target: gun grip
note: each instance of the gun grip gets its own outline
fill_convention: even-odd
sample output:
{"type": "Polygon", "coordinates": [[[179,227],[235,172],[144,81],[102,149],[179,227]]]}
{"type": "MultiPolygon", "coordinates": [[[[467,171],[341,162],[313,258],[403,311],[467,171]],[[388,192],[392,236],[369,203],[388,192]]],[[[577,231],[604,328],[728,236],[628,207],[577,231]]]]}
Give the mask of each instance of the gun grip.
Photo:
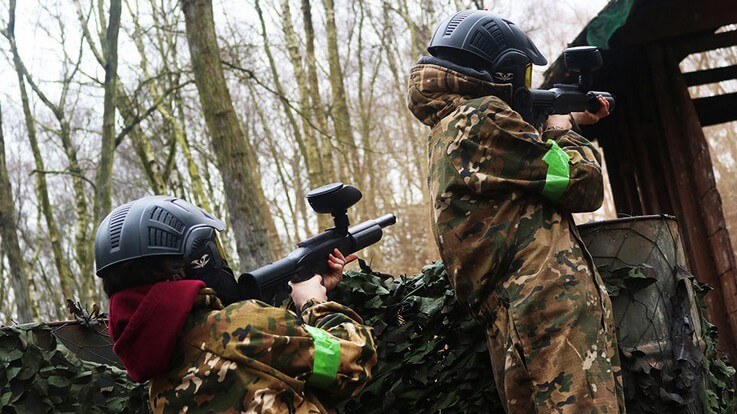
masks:
{"type": "Polygon", "coordinates": [[[302,282],[310,279],[316,275],[324,276],[329,270],[327,263],[327,255],[326,253],[324,261],[320,261],[316,262],[313,266],[307,266],[292,276],[290,280],[293,282],[302,282]]]}
{"type": "Polygon", "coordinates": [[[243,273],[238,279],[238,284],[245,296],[242,300],[253,299],[262,300],[262,293],[258,284],[254,277],[247,273],[243,273]]]}
{"type": "Polygon", "coordinates": [[[587,104],[586,111],[593,113],[599,112],[601,105],[598,99],[598,96],[602,96],[606,99],[609,104],[609,112],[611,113],[614,109],[615,105],[615,101],[612,95],[606,92],[589,91],[587,94],[589,98],[587,104]]]}

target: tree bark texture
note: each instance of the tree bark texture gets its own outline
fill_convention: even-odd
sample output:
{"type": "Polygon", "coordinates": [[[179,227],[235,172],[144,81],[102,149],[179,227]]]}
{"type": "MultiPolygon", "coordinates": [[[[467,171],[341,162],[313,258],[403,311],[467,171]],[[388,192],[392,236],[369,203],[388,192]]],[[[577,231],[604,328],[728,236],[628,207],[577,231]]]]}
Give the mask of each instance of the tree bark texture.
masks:
{"type": "MultiPolygon", "coordinates": [[[[93,292],[94,274],[93,247],[89,241],[89,236],[92,226],[87,196],[85,190],[85,178],[77,156],[77,150],[72,142],[71,121],[74,117],[74,104],[70,109],[67,105],[67,99],[73,79],[78,72],[83,54],[81,49],[78,54],[78,58],[71,71],[66,65],[71,62],[65,61],[63,70],[62,89],[57,103],[53,103],[34,80],[27,68],[19,57],[20,67],[28,84],[44,104],[54,115],[59,125],[59,130],[54,132],[60,140],[68,161],[68,172],[71,177],[74,194],[77,224],[74,238],[75,244],[76,261],[78,265],[78,271],[81,277],[82,288],[80,294],[84,299],[95,303],[95,296],[93,292]]],[[[60,19],[59,26],[64,27],[60,19]]]]}
{"type": "MultiPolygon", "coordinates": [[[[138,157],[150,187],[154,194],[164,194],[166,187],[165,183],[167,174],[162,174],[159,167],[159,163],[154,159],[149,137],[143,133],[138,116],[140,112],[132,98],[127,93],[119,77],[116,81],[117,96],[116,94],[115,105],[121,116],[124,124],[128,130],[127,135],[131,137],[131,141],[138,157]]],[[[96,46],[88,27],[85,15],[79,0],[75,0],[78,18],[82,29],[82,34],[94,56],[103,69],[106,68],[106,59],[96,46]]],[[[105,36],[100,36],[101,43],[105,44],[105,36]]],[[[120,142],[115,142],[115,148],[120,142]]]]}
{"type": "Polygon", "coordinates": [[[9,19],[6,34],[10,42],[14,65],[19,85],[22,105],[29,141],[33,155],[36,172],[36,192],[39,199],[40,209],[46,221],[48,233],[55,264],[58,274],[61,291],[65,298],[74,298],[73,281],[70,273],[68,264],[64,256],[61,240],[61,236],[52,210],[45,173],[46,169],[39,145],[35,127],[35,120],[32,113],[28,96],[22,62],[17,47],[14,33],[16,0],[11,0],[9,6],[9,19]]]}
{"type": "MultiPolygon", "coordinates": [[[[0,234],[2,250],[8,258],[12,286],[14,294],[18,323],[33,321],[31,294],[27,276],[24,270],[24,259],[19,243],[12,189],[8,174],[5,156],[5,148],[2,121],[2,113],[0,109],[0,234]]],[[[0,261],[4,260],[0,253],[0,261]]]]}
{"type": "Polygon", "coordinates": [[[347,181],[354,177],[361,177],[358,153],[354,139],[350,115],[345,88],[343,83],[344,75],[340,62],[334,6],[334,0],[323,0],[326,14],[326,27],[329,74],[332,96],[332,116],[335,132],[335,137],[342,156],[341,180],[347,181]]]}
{"type": "Polygon", "coordinates": [[[322,174],[322,163],[319,145],[316,136],[315,132],[309,122],[312,118],[313,109],[310,103],[309,88],[307,82],[307,77],[303,65],[303,59],[300,53],[300,43],[293,26],[289,0],[283,0],[282,5],[283,20],[282,23],[285,36],[287,49],[293,68],[299,94],[300,110],[304,119],[302,123],[304,135],[305,150],[302,154],[307,166],[309,182],[311,186],[317,186],[325,184],[322,174]]]}
{"type": "Polygon", "coordinates": [[[256,168],[253,162],[252,151],[236,115],[224,76],[216,38],[211,0],[182,0],[181,5],[185,16],[186,30],[195,81],[199,93],[199,97],[218,166],[221,173],[227,202],[242,269],[252,269],[270,262],[272,258],[264,219],[268,214],[266,206],[259,204],[258,190],[256,168]]]}
{"type": "MultiPolygon", "coordinates": [[[[155,103],[156,110],[162,117],[170,127],[173,135],[173,139],[179,146],[186,161],[191,184],[191,193],[193,196],[195,204],[209,212],[212,212],[210,201],[205,193],[202,179],[199,172],[199,169],[192,155],[188,141],[186,139],[183,129],[178,120],[173,114],[173,110],[166,102],[164,98],[168,95],[160,86],[157,82],[152,81],[148,83],[148,90],[155,103]]],[[[143,41],[142,30],[138,21],[138,16],[134,14],[131,9],[135,29],[133,33],[133,39],[138,49],[141,60],[141,69],[146,79],[154,79],[149,72],[148,67],[148,55],[143,41]]],[[[166,59],[166,56],[161,56],[162,59],[166,59]]]]}
{"type": "MultiPolygon", "coordinates": [[[[315,56],[315,47],[314,43],[315,35],[310,0],[301,0],[301,9],[303,18],[305,51],[305,64],[306,68],[308,89],[311,107],[314,112],[317,123],[320,133],[320,146],[322,154],[326,154],[331,151],[333,145],[328,134],[328,127],[327,114],[322,101],[317,73],[317,64],[315,56]]],[[[333,157],[323,157],[322,170],[323,180],[325,184],[335,181],[336,177],[333,159],[333,157]]]]}
{"type": "MultiPolygon", "coordinates": [[[[305,69],[301,52],[300,40],[295,32],[289,4],[290,0],[283,0],[282,5],[282,23],[287,49],[293,68],[295,79],[299,93],[299,102],[301,114],[303,119],[304,145],[305,150],[302,155],[307,166],[308,178],[308,184],[310,188],[315,188],[333,181],[332,172],[332,161],[320,147],[319,136],[327,133],[326,128],[317,118],[323,110],[314,106],[311,102],[311,90],[308,81],[308,70],[305,69]],[[318,130],[313,127],[313,120],[317,120],[318,130]],[[327,176],[326,171],[329,171],[331,176],[327,176]]],[[[332,221],[329,216],[322,214],[317,215],[318,231],[332,226],[332,221]]],[[[309,48],[314,48],[314,39],[306,39],[309,48]]],[[[314,62],[314,50],[311,50],[312,56],[314,62]]],[[[319,89],[315,93],[319,99],[319,89]]],[[[309,53],[306,61],[310,61],[309,53]]]]}
{"type": "Polygon", "coordinates": [[[111,0],[109,11],[109,22],[107,26],[104,46],[105,70],[103,116],[101,155],[96,178],[96,190],[94,218],[95,224],[99,223],[104,216],[111,210],[112,198],[112,182],[113,162],[115,147],[115,105],[117,98],[117,68],[118,56],[117,52],[122,4],[120,0],[111,0]]]}

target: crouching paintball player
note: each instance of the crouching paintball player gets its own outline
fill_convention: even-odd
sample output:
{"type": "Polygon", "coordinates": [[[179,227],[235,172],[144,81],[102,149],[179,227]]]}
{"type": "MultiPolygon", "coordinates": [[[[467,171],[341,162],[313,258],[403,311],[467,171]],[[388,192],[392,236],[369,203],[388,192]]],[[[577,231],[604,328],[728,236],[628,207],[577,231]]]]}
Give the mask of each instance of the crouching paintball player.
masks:
{"type": "Polygon", "coordinates": [[[326,292],[341,280],[343,265],[356,256],[343,257],[337,250],[328,260],[328,273],[291,286],[291,294],[298,314],[254,300],[237,301],[239,288],[223,254],[217,235],[225,226],[223,222],[186,201],[168,196],[149,196],[115,208],[99,226],[95,243],[97,273],[110,300],[110,332],[115,342],[113,348],[131,377],[138,382],[150,380],[150,404],[154,413],[327,413],[322,402],[355,396],[368,381],[377,358],[371,330],[352,309],[326,300],[326,292]]]}
{"type": "Polygon", "coordinates": [[[434,236],[456,295],[485,327],[495,382],[507,413],[624,413],[620,368],[610,302],[603,284],[576,229],[571,213],[596,210],[603,202],[603,186],[599,152],[575,130],[576,124],[592,124],[608,114],[608,101],[599,98],[600,111],[549,116],[540,131],[525,121],[512,107],[514,90],[530,87],[532,64],[544,65],[546,60],[526,34],[512,23],[486,11],[467,11],[454,14],[437,27],[427,49],[432,56],[422,57],[410,71],[408,107],[419,120],[432,128],[428,141],[430,195],[433,203],[434,236]]]}

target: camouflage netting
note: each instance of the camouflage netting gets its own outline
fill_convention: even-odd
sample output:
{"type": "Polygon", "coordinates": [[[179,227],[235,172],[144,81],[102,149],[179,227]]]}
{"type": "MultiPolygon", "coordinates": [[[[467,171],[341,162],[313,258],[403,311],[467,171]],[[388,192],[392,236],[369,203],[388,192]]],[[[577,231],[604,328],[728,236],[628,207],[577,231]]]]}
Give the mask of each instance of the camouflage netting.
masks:
{"type": "MultiPolygon", "coordinates": [[[[464,311],[455,300],[441,262],[423,268],[422,274],[392,282],[388,275],[372,273],[367,269],[359,273],[351,272],[341,285],[336,299],[363,306],[354,306],[376,329],[380,346],[378,372],[376,378],[357,399],[346,403],[339,412],[348,413],[440,412],[445,413],[477,412],[502,413],[494,386],[483,331],[464,311]]],[[[653,278],[653,267],[646,265],[620,267],[616,275],[610,278],[618,329],[627,334],[637,331],[626,327],[631,320],[636,327],[647,326],[638,338],[619,339],[624,344],[640,344],[627,347],[620,346],[629,413],[732,413],[735,407],[735,371],[716,349],[717,332],[715,327],[699,316],[698,305],[703,310],[703,295],[708,291],[676,265],[672,270],[676,273],[671,291],[663,292],[653,278]],[[659,325],[664,319],[653,321],[654,311],[639,313],[633,311],[648,292],[642,292],[630,301],[632,293],[650,287],[659,292],[654,301],[667,304],[670,327],[659,325]],[[671,343],[661,352],[653,352],[651,339],[654,332],[661,333],[665,329],[665,338],[671,343]],[[690,326],[688,320],[693,311],[700,320],[700,331],[690,326]],[[688,349],[687,344],[692,341],[696,332],[700,350],[688,349]],[[686,293],[687,286],[694,286],[696,295],[686,293]],[[697,303],[695,309],[689,301],[695,299],[697,303]]]]}
{"type": "Polygon", "coordinates": [[[606,285],[612,302],[622,366],[626,403],[629,412],[644,413],[678,413],[727,412],[734,397],[733,369],[725,364],[716,351],[716,329],[703,318],[700,299],[706,291],[686,269],[686,260],[676,220],[669,216],[644,216],[583,225],[579,227],[582,236],[606,285]]]}
{"type": "Polygon", "coordinates": [[[375,377],[358,398],[343,405],[339,412],[348,413],[378,413],[503,412],[495,388],[483,328],[478,325],[457,302],[448,282],[441,262],[424,267],[420,275],[395,279],[390,276],[373,273],[366,266],[362,272],[350,272],[335,293],[335,299],[350,304],[364,317],[367,324],[374,327],[379,345],[379,363],[375,377]]]}
{"type": "MultiPolygon", "coordinates": [[[[706,290],[678,265],[678,243],[670,251],[657,241],[660,236],[673,237],[672,226],[657,226],[656,238],[632,222],[622,227],[613,226],[613,233],[600,227],[590,227],[587,234],[607,244],[627,240],[651,244],[650,249],[619,243],[611,254],[589,243],[600,271],[605,275],[612,294],[626,381],[629,413],[733,412],[735,396],[734,370],[716,350],[716,329],[701,317],[698,306],[706,290]],[[631,248],[632,256],[621,254],[631,248]]],[[[374,379],[358,397],[337,407],[339,413],[502,413],[493,380],[483,331],[457,302],[447,281],[442,262],[423,267],[421,274],[398,278],[374,272],[364,265],[362,271],[349,273],[333,294],[335,299],[352,307],[374,328],[379,346],[379,360],[374,379]]],[[[102,413],[147,412],[146,387],[131,382],[118,368],[81,361],[54,339],[51,328],[41,325],[0,329],[0,413],[89,412],[102,413]]]]}
{"type": "Polygon", "coordinates": [[[113,413],[146,412],[148,403],[145,387],[132,382],[122,369],[80,360],[58,341],[51,328],[42,324],[7,327],[0,328],[0,413],[34,414],[49,413],[113,413]]]}

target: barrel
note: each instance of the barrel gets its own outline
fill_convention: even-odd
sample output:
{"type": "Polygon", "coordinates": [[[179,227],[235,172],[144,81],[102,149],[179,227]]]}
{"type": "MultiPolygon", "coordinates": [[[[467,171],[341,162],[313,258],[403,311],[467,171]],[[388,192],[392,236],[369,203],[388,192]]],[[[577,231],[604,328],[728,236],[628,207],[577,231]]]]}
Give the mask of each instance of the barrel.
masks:
{"type": "Polygon", "coordinates": [[[705,343],[701,329],[701,313],[694,290],[694,279],[687,269],[686,260],[677,222],[671,215],[634,217],[586,224],[578,227],[581,236],[607,286],[612,303],[622,367],[625,396],[628,413],[702,413],[701,388],[702,365],[705,349],[705,343]]]}

